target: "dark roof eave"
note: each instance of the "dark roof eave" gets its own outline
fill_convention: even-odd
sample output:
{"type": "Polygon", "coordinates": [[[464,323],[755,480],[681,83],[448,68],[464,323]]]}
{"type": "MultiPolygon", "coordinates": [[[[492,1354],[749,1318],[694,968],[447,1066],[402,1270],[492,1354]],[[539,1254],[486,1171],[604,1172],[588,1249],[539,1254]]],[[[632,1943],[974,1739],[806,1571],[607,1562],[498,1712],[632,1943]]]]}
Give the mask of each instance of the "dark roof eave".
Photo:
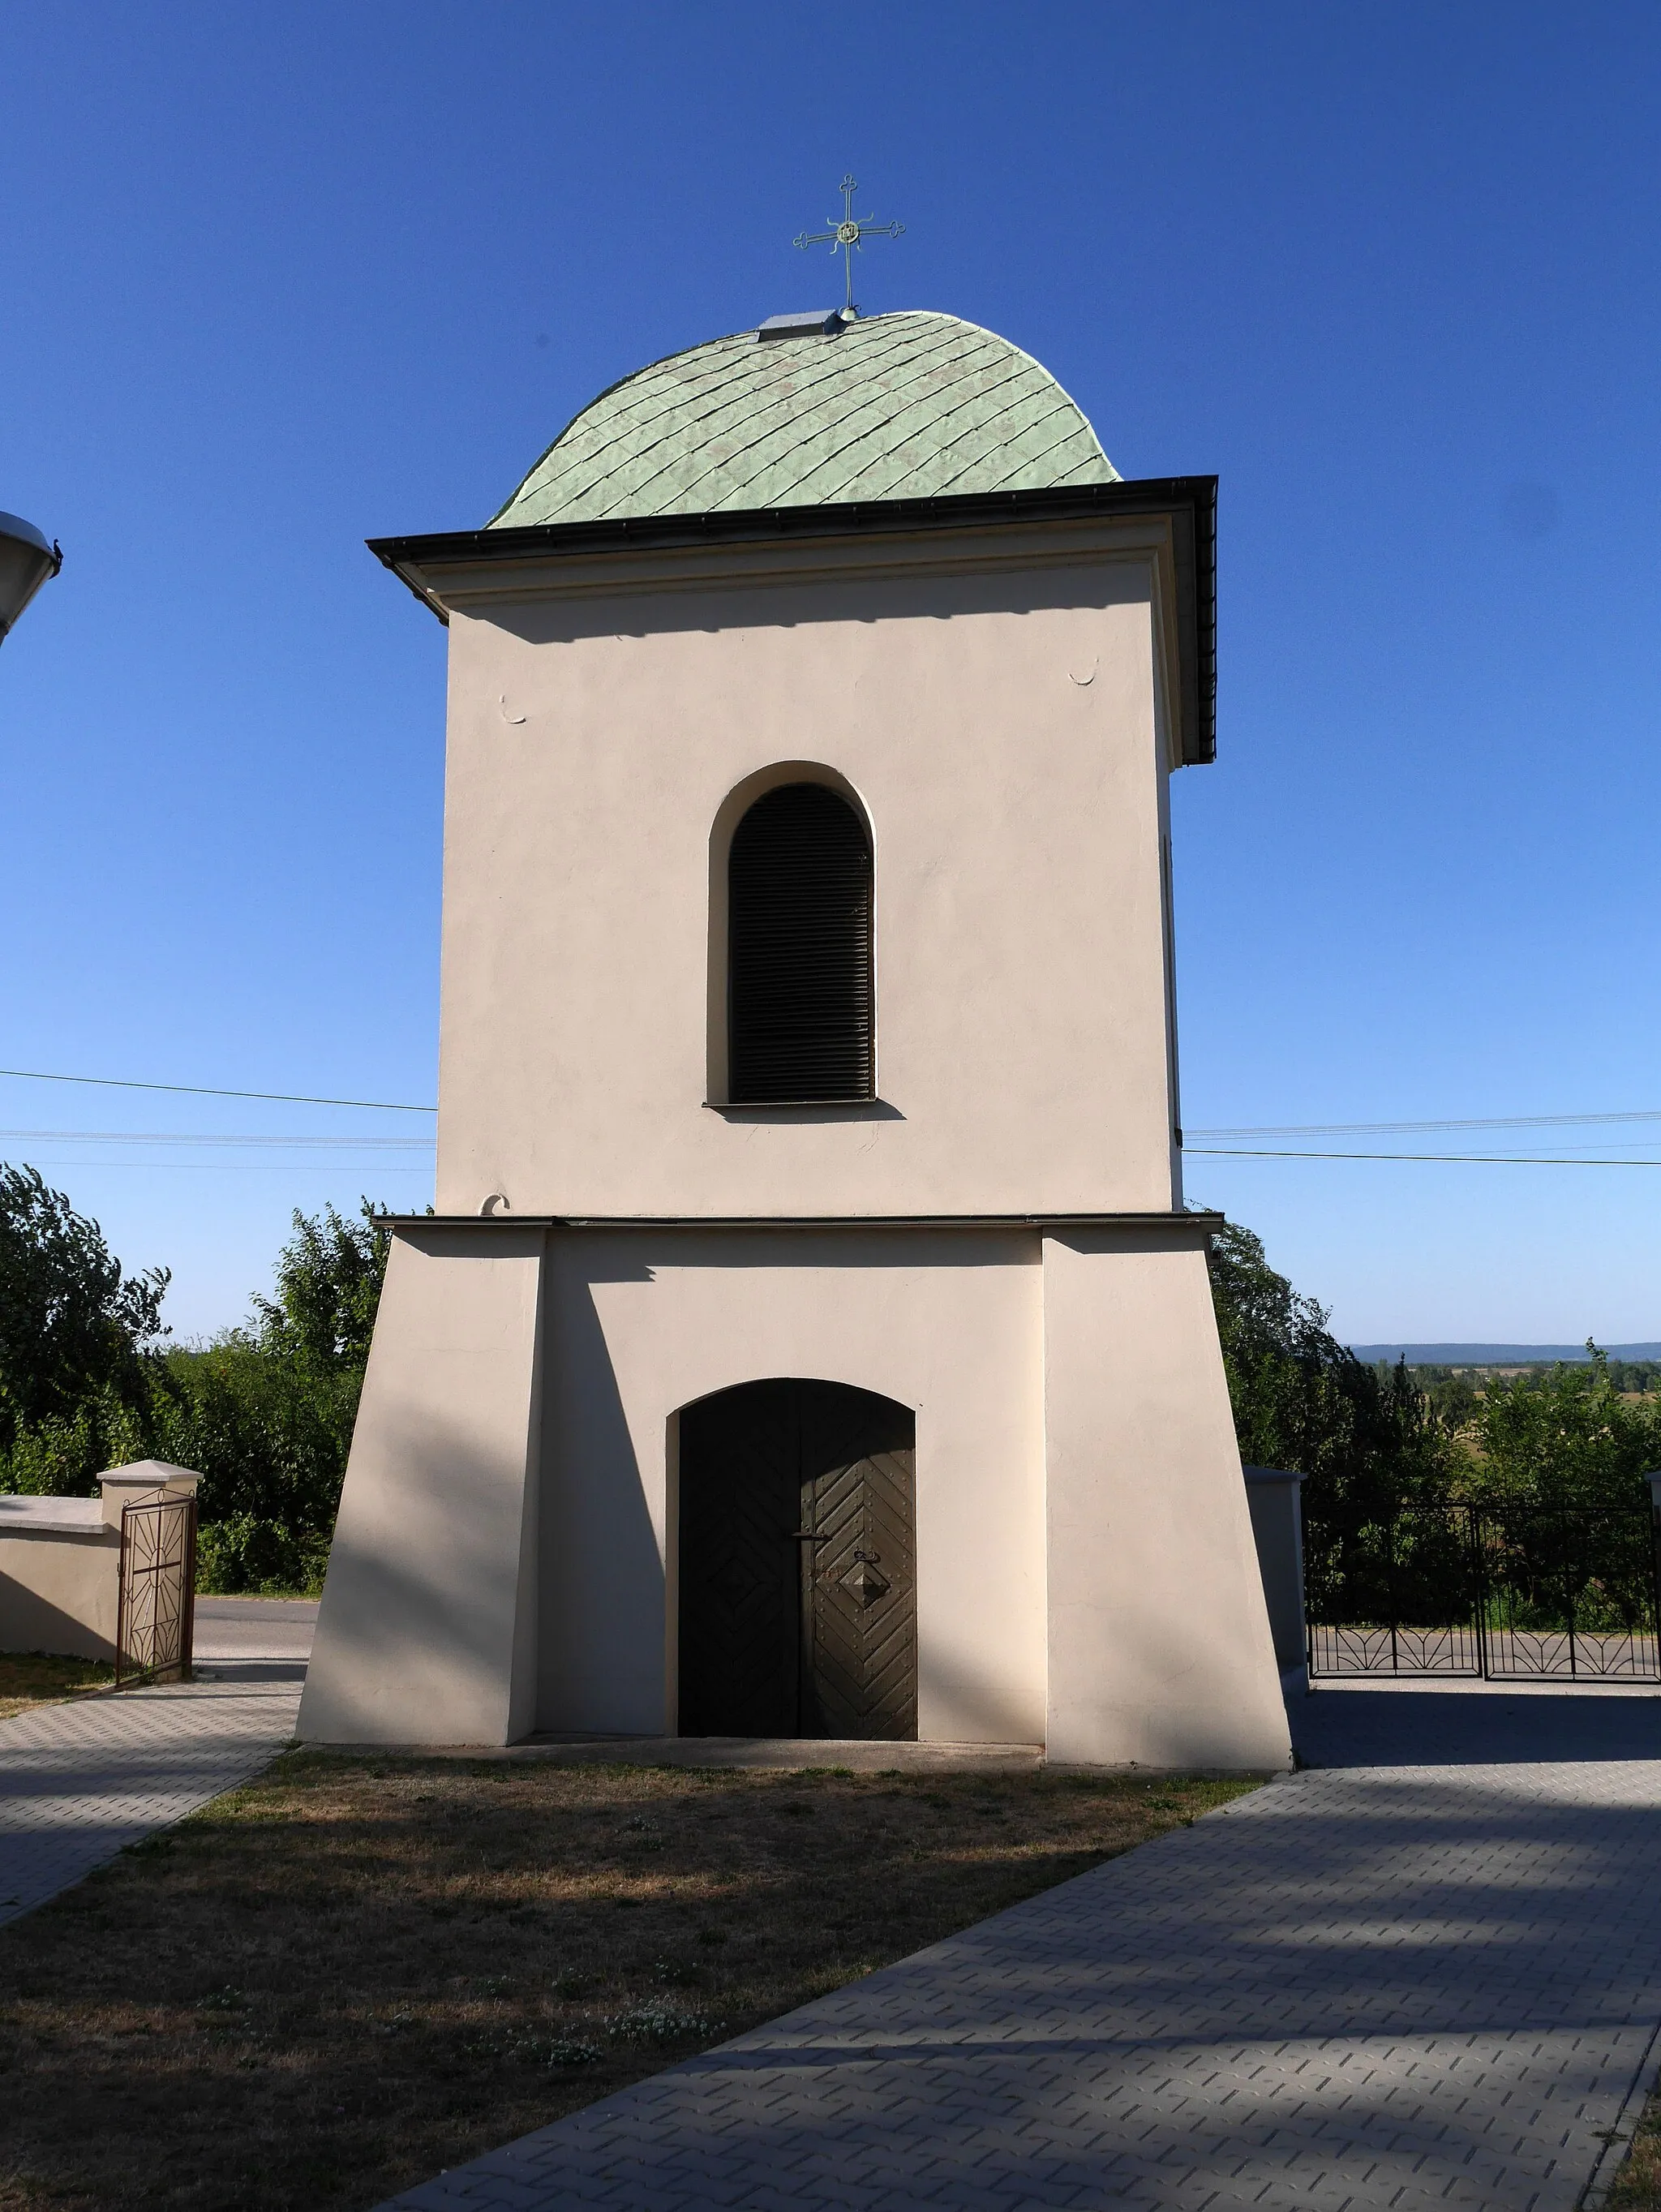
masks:
{"type": "Polygon", "coordinates": [[[1198,1230],[1209,1238],[1226,1224],[1222,1212],[1197,1207],[1181,1210],[997,1214],[646,1216],[642,1215],[585,1216],[506,1213],[489,1215],[379,1212],[373,1215],[373,1225],[394,1231],[499,1231],[552,1229],[579,1231],[803,1231],[917,1229],[985,1231],[1035,1230],[1057,1233],[1104,1229],[1133,1231],[1148,1229],[1198,1230]]]}
{"type": "Polygon", "coordinates": [[[1215,735],[1215,517],[1217,478],[1207,476],[1039,489],[643,517],[427,534],[367,540],[370,550],[443,620],[444,613],[412,572],[430,563],[485,561],[774,539],[783,537],[822,538],[985,526],[990,523],[1043,523],[1097,514],[1169,514],[1173,520],[1182,697],[1183,759],[1192,765],[1214,760],[1215,735]]]}

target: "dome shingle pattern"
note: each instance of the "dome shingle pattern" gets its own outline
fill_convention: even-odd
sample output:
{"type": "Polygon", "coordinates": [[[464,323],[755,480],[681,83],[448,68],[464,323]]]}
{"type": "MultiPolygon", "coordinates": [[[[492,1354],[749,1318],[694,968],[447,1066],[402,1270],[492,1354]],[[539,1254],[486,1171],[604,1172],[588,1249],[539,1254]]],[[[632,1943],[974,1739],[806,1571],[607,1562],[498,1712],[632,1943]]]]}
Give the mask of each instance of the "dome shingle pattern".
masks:
{"type": "Polygon", "coordinates": [[[758,341],[751,331],[714,340],[643,368],[602,394],[567,426],[488,528],[1117,483],[1119,479],[1082,412],[1040,362],[997,335],[943,313],[906,311],[856,322],[837,335],[758,341]]]}

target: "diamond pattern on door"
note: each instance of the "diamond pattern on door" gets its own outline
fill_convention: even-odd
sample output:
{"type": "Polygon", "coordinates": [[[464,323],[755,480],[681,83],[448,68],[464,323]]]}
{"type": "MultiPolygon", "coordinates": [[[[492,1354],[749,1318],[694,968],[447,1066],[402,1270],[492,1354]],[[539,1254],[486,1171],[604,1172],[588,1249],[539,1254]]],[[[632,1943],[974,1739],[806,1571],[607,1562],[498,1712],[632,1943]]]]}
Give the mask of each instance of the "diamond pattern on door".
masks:
{"type": "Polygon", "coordinates": [[[917,1735],[913,1415],[894,1401],[846,1386],[797,1378],[744,1384],[684,1409],[680,1417],[680,1586],[681,1732],[907,1740],[917,1735]]]}

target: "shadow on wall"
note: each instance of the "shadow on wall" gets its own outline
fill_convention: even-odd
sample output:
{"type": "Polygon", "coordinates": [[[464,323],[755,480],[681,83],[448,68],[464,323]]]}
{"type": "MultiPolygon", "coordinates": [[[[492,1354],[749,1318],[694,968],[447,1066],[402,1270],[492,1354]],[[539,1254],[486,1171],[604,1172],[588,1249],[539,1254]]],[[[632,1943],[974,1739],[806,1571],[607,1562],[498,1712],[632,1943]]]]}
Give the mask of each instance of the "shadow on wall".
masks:
{"type": "Polygon", "coordinates": [[[767,630],[839,622],[875,628],[901,619],[951,620],[961,616],[1045,614],[1057,608],[1064,585],[1067,605],[1094,610],[1148,604],[1148,585],[1137,565],[1095,562],[1064,572],[1046,570],[1030,579],[1004,571],[985,576],[967,572],[941,578],[893,576],[804,584],[797,590],[765,580],[750,586],[717,585],[708,592],[654,592],[650,598],[651,627],[630,629],[623,619],[627,604],[612,597],[494,605],[486,617],[491,627],[533,646],[697,633],[713,635],[746,623],[767,630]]]}
{"type": "MultiPolygon", "coordinates": [[[[658,1270],[643,1256],[650,1251],[667,1267],[690,1265],[712,1276],[754,1269],[843,1268],[862,1273],[888,1267],[925,1274],[941,1263],[937,1253],[920,1258],[916,1230],[870,1223],[815,1222],[789,1228],[787,1247],[777,1229],[718,1231],[707,1242],[692,1230],[674,1232],[683,1253],[677,1261],[663,1231],[614,1228],[591,1243],[581,1269],[584,1279],[591,1283],[653,1280],[658,1270]]],[[[951,1229],[940,1231],[949,1237],[949,1266],[957,1268],[1042,1265],[1043,1231],[1000,1226],[987,1230],[951,1229]]],[[[737,1370],[718,1380],[701,1396],[777,1373],[772,1367],[752,1375],[737,1370]]],[[[846,1380],[859,1388],[876,1388],[864,1377],[820,1375],[815,1379],[846,1380]]]]}
{"type": "MultiPolygon", "coordinates": [[[[1161,1591],[1150,1592],[1140,1611],[1125,1605],[1118,1628],[1119,1651],[1134,1656],[1134,1678],[1127,1672],[1111,1694],[1093,1701],[1091,1727],[1107,1731],[1119,1742],[1137,1747],[1134,1758],[1106,1757],[1108,1766],[1132,1765],[1158,1771],[1262,1772],[1282,1771],[1292,1764],[1290,1728],[1276,1722],[1278,1741],[1258,1763],[1242,1765],[1239,1723],[1239,1662],[1230,1643],[1216,1636],[1203,1612],[1173,1618],[1161,1591]]],[[[1073,1632],[1064,1606],[1052,1620],[1052,1636],[1064,1641],[1073,1632]]],[[[1062,1705],[1053,1715],[1058,1734],[1071,1731],[1076,1720],[1062,1705]]]]}
{"type": "Polygon", "coordinates": [[[582,1271],[556,1266],[547,1316],[540,1557],[538,1728],[561,1731],[658,1734],[666,1728],[665,1573],[664,1559],[594,1293],[596,1283],[650,1279],[652,1271],[637,1251],[619,1250],[612,1238],[584,1255],[582,1271]]]}
{"type": "Polygon", "coordinates": [[[932,1741],[994,1744],[1042,1743],[1044,1729],[1042,1672],[1036,1674],[1030,1708],[1008,1670],[994,1671],[986,1665],[973,1619],[959,1614],[953,1632],[943,1637],[936,1625],[934,1649],[919,1650],[919,1722],[927,1722],[932,1741]]]}
{"type": "Polygon", "coordinates": [[[51,1654],[112,1662],[115,1656],[113,1638],[100,1635],[86,1620],[67,1612],[13,1577],[0,1571],[0,1651],[51,1654]]]}
{"type": "Polygon", "coordinates": [[[515,1625],[519,1515],[500,1496],[501,1468],[480,1462],[476,1441],[464,1430],[424,1415],[381,1419],[358,1503],[351,1482],[331,1551],[300,1729],[305,1740],[500,1743],[506,1729],[515,1625]]]}

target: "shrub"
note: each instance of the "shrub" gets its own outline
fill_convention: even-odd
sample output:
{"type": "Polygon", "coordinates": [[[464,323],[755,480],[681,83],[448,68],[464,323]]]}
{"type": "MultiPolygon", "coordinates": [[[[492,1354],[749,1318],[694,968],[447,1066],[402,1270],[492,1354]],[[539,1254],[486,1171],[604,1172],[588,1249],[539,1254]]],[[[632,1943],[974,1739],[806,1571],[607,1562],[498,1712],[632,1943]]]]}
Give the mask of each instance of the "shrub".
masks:
{"type": "Polygon", "coordinates": [[[1463,1487],[1484,1504],[1648,1507],[1651,1497],[1643,1476],[1661,1465],[1661,1405],[1652,1400],[1633,1404],[1623,1399],[1610,1373],[1607,1355],[1589,1341],[1590,1363],[1557,1365],[1543,1372],[1488,1378],[1468,1426],[1476,1455],[1463,1487]]]}
{"type": "Polygon", "coordinates": [[[1443,1494],[1458,1459],[1446,1430],[1403,1364],[1382,1370],[1362,1364],[1327,1330],[1328,1312],[1270,1267],[1260,1238],[1230,1223],[1212,1240],[1211,1284],[1240,1448],[1245,1462],[1306,1474],[1305,1510],[1369,1514],[1443,1494]]]}
{"type": "Polygon", "coordinates": [[[275,1297],[255,1297],[250,1322],[203,1346],[164,1346],[158,1310],[167,1273],[128,1279],[106,1250],[96,1224],[84,1220],[32,1170],[0,1169],[0,1292],[14,1295],[12,1310],[0,1311],[0,1491],[91,1495],[104,1468],[151,1455],[200,1472],[199,1587],[217,1593],[313,1590],[320,1585],[350,1442],[389,1242],[367,1200],[355,1220],[328,1206],[314,1217],[294,1212],[293,1236],[278,1257],[275,1297]]]}

